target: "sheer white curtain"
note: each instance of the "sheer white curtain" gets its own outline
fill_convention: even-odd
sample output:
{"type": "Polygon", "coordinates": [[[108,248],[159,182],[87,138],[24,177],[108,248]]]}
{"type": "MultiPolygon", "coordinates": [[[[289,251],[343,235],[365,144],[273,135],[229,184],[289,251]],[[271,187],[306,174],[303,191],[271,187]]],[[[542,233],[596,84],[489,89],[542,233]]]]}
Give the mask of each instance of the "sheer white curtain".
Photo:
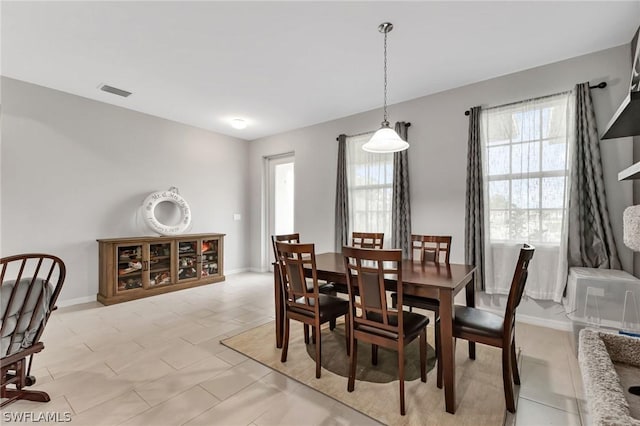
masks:
{"type": "Polygon", "coordinates": [[[393,181],[393,154],[376,154],[367,152],[362,149],[362,145],[368,141],[373,133],[347,137],[346,144],[346,153],[349,211],[349,234],[354,231],[359,232],[383,232],[385,236],[385,247],[391,243],[391,236],[393,181]]]}
{"type": "Polygon", "coordinates": [[[523,243],[530,243],[536,247],[535,255],[529,266],[529,273],[525,294],[535,299],[560,300],[567,277],[567,217],[570,158],[570,144],[574,143],[572,93],[564,93],[481,111],[481,132],[485,203],[485,264],[486,292],[490,294],[508,294],[520,248],[523,243]]]}

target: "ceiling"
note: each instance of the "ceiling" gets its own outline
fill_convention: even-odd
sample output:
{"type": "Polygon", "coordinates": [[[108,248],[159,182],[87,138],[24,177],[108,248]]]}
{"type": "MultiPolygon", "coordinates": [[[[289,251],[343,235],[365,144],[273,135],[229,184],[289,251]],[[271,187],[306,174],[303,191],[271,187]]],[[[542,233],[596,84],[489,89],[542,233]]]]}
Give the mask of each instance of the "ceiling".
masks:
{"type": "Polygon", "coordinates": [[[541,2],[535,1],[495,2],[395,2],[308,2],[202,2],[2,2],[2,75],[248,140],[253,139],[381,107],[383,82],[382,61],[382,35],[376,30],[379,23],[390,20],[396,28],[389,34],[389,104],[395,103],[627,43],[640,23],[640,1],[541,2]],[[126,99],[97,90],[102,82],[134,93],[126,99]],[[231,128],[228,121],[239,116],[250,124],[243,131],[231,128]]]}

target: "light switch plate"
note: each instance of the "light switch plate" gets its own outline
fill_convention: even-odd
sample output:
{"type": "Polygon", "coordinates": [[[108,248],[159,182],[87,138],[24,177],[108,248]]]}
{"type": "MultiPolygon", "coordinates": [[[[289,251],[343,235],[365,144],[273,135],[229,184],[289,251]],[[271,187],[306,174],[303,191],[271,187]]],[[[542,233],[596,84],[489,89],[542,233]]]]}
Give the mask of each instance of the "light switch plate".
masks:
{"type": "Polygon", "coordinates": [[[239,213],[234,213],[233,216],[234,221],[240,221],[241,219],[241,214],[239,213]]]}

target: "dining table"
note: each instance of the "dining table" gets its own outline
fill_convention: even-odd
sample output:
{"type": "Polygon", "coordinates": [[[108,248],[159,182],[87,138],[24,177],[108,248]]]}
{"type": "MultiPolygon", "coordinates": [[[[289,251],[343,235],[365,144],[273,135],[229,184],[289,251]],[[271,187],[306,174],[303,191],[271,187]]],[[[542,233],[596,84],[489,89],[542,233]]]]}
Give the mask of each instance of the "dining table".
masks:
{"type": "MultiPolygon", "coordinates": [[[[455,314],[454,298],[461,290],[465,288],[466,306],[475,307],[475,297],[476,267],[472,265],[449,263],[423,262],[406,259],[402,261],[402,294],[432,298],[439,301],[441,348],[441,359],[437,361],[442,363],[443,381],[446,411],[455,414],[455,340],[453,334],[453,326],[455,314]]],[[[342,253],[329,252],[316,255],[316,271],[317,279],[347,285],[346,270],[342,253]]],[[[284,291],[281,281],[279,268],[274,266],[275,328],[276,346],[281,349],[283,341],[284,319],[284,291]]],[[[384,279],[388,286],[387,291],[395,291],[397,287],[397,280],[392,279],[384,279]]],[[[475,360],[475,343],[469,341],[469,357],[475,360]]],[[[305,274],[311,277],[311,268],[305,268],[305,274]]]]}

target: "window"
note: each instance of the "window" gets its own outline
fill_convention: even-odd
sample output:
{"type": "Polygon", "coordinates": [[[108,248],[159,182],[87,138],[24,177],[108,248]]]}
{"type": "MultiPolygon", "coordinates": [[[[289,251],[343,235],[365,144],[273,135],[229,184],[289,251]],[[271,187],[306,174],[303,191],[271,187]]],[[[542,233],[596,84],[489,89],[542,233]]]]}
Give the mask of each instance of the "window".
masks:
{"type": "Polygon", "coordinates": [[[557,284],[566,279],[566,233],[563,229],[566,225],[569,179],[569,154],[573,140],[571,133],[574,126],[572,94],[565,93],[481,111],[481,131],[485,211],[485,264],[486,292],[490,294],[508,294],[514,266],[522,243],[530,243],[536,247],[535,256],[529,267],[529,275],[524,293],[536,299],[553,299],[557,284]]]}
{"type": "MultiPolygon", "coordinates": [[[[349,233],[354,231],[361,232],[384,232],[385,236],[391,236],[392,197],[393,191],[393,153],[385,154],[375,154],[364,151],[362,147],[371,137],[372,133],[363,135],[348,137],[346,141],[346,152],[347,174],[349,205],[349,233]]],[[[385,247],[389,239],[385,238],[385,247]]]]}
{"type": "Polygon", "coordinates": [[[485,140],[483,154],[486,182],[486,195],[490,242],[529,242],[534,244],[559,245],[561,240],[562,224],[567,206],[566,198],[568,171],[568,131],[567,122],[569,93],[482,111],[485,140]]]}

